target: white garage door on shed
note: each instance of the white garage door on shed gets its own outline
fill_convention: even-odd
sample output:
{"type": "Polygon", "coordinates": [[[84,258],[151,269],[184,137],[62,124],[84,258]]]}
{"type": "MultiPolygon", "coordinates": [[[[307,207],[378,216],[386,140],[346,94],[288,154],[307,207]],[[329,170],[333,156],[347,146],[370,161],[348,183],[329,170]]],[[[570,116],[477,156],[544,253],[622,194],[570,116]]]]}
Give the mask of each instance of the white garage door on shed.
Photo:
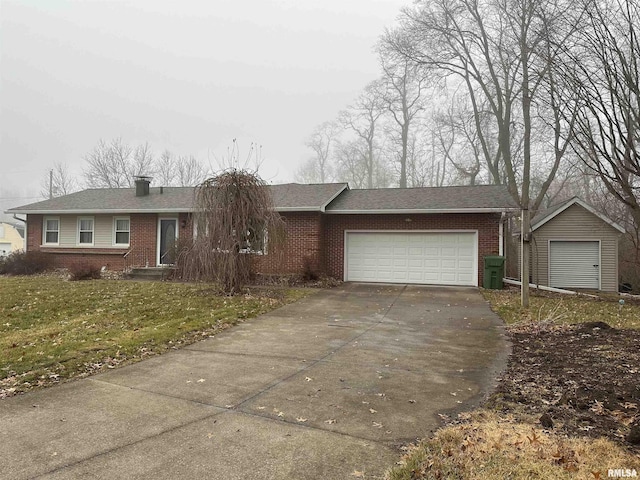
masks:
{"type": "Polygon", "coordinates": [[[549,280],[550,286],[558,288],[571,288],[600,289],[600,241],[566,241],[550,240],[549,245],[549,280]]]}
{"type": "Polygon", "coordinates": [[[375,232],[347,231],[345,242],[345,280],[350,281],[474,286],[478,286],[477,259],[477,232],[396,232],[375,232]]]}

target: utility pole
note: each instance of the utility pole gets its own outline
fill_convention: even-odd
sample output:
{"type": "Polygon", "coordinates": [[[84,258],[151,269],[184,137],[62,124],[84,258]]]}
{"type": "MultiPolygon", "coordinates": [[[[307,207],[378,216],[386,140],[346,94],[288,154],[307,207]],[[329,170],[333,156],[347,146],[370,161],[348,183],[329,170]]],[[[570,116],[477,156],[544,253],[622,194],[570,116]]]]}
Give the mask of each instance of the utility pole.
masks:
{"type": "Polygon", "coordinates": [[[52,199],[53,197],[53,169],[50,170],[49,179],[49,199],[52,199]]]}

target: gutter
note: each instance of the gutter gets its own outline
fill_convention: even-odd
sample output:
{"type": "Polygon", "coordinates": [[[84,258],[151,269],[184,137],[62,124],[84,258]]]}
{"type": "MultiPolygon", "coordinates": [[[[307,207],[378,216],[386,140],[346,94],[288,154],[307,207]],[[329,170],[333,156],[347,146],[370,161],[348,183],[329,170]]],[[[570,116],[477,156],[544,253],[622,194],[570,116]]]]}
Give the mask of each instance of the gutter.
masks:
{"type": "MultiPolygon", "coordinates": [[[[37,214],[44,215],[100,215],[123,214],[164,214],[187,213],[192,213],[196,211],[192,206],[187,208],[155,209],[93,209],[55,210],[9,210],[8,213],[31,215],[37,214]]],[[[280,212],[317,212],[322,211],[320,207],[316,206],[310,207],[286,207],[276,208],[275,211],[280,212]]]]}
{"type": "Polygon", "coordinates": [[[501,213],[518,211],[518,208],[467,208],[465,209],[395,209],[361,210],[329,210],[324,213],[331,214],[427,214],[431,213],[435,214],[458,213],[501,213]]]}

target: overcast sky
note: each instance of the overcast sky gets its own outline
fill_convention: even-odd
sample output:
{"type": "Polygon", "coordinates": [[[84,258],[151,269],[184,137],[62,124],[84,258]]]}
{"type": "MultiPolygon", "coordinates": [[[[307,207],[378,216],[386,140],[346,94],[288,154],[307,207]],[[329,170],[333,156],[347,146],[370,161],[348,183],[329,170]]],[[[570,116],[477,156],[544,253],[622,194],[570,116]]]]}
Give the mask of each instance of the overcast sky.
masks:
{"type": "Polygon", "coordinates": [[[166,148],[177,154],[193,154],[204,162],[221,156],[237,137],[243,155],[247,153],[251,142],[261,144],[264,163],[260,172],[265,181],[278,182],[293,181],[293,172],[310,154],[304,143],[314,126],[337,115],[379,71],[373,47],[385,28],[392,26],[406,0],[240,0],[65,1],[55,0],[26,1],[0,0],[0,93],[1,125],[0,164],[0,197],[3,206],[30,203],[40,191],[40,182],[54,162],[66,162],[73,173],[82,173],[83,157],[101,138],[108,140],[118,137],[131,144],[149,142],[157,153],[166,148]]]}

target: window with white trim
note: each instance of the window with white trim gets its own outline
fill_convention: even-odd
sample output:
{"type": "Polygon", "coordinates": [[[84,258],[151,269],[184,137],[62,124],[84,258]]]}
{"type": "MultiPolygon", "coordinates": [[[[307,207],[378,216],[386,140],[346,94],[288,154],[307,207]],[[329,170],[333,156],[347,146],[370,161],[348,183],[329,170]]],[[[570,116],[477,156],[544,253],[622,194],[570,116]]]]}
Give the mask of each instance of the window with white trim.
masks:
{"type": "Polygon", "coordinates": [[[43,221],[44,222],[43,229],[43,245],[59,245],[59,237],[60,221],[59,217],[45,217],[43,221]]]}
{"type": "Polygon", "coordinates": [[[128,246],[130,242],[130,221],[129,217],[114,217],[114,245],[128,246]]]}
{"type": "Polygon", "coordinates": [[[263,225],[257,225],[254,227],[250,227],[242,238],[242,245],[240,249],[240,253],[267,254],[267,232],[263,225]]]}
{"type": "Polygon", "coordinates": [[[77,239],[79,245],[93,245],[94,241],[94,217],[78,217],[78,235],[77,239]]]}

